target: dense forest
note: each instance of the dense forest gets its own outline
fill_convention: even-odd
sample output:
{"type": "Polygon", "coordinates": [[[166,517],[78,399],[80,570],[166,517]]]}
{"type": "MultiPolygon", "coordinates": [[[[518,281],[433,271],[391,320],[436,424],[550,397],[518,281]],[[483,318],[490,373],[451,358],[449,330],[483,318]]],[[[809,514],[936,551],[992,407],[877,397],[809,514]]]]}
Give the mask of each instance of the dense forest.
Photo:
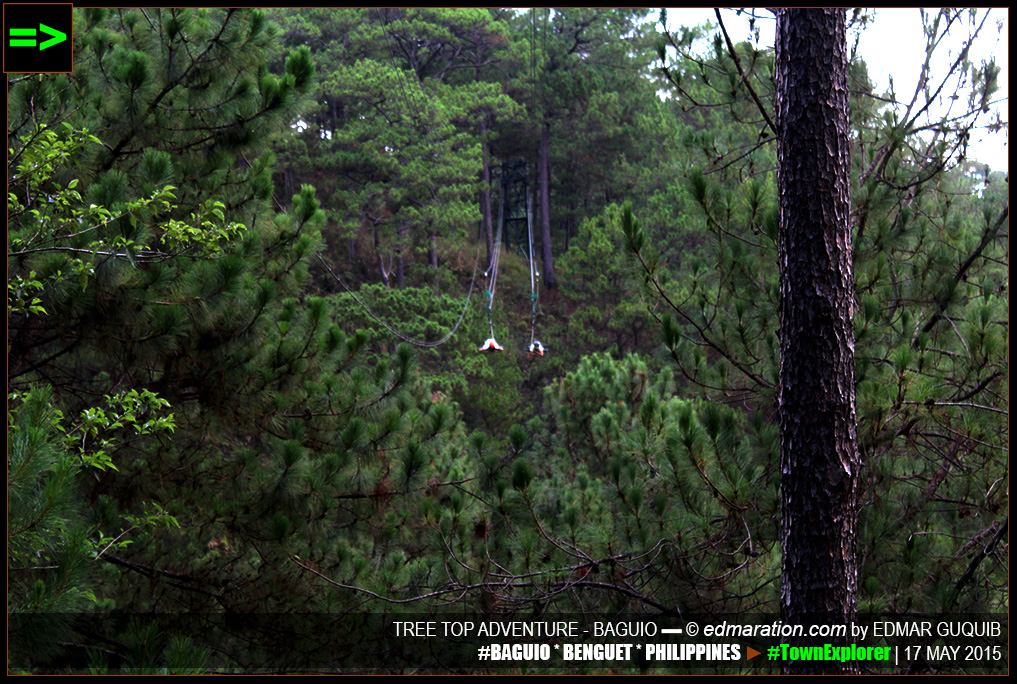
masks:
{"type": "MultiPolygon", "coordinates": [[[[316,638],[349,637],[369,617],[617,615],[656,617],[782,614],[782,416],[791,394],[781,359],[787,324],[779,139],[789,130],[774,52],[706,27],[672,30],[658,13],[632,9],[333,9],[80,9],[75,12],[73,74],[8,74],[8,569],[9,669],[30,672],[432,671],[423,658],[322,655],[316,638]],[[178,631],[149,620],[153,615],[193,621],[178,631]],[[491,338],[504,350],[478,351],[491,338]]],[[[976,130],[1006,128],[995,104],[998,68],[959,57],[938,74],[930,53],[952,29],[976,37],[993,23],[979,12],[926,13],[930,54],[915,93],[878,92],[860,56],[848,55],[844,162],[849,181],[847,329],[853,330],[853,516],[844,541],[855,555],[847,600],[857,613],[990,614],[1008,611],[1008,177],[969,156],[967,144],[976,130]]],[[[867,16],[856,11],[847,30],[863,31],[867,16]]]]}

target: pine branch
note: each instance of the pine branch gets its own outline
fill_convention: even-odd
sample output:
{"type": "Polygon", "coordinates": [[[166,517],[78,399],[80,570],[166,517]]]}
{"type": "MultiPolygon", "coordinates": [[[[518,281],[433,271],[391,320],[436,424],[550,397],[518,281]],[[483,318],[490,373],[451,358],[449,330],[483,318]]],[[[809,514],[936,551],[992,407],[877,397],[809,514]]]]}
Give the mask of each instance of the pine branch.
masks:
{"type": "MultiPolygon", "coordinates": [[[[936,304],[937,311],[922,328],[922,333],[928,333],[943,318],[943,314],[949,302],[949,294],[963,279],[977,258],[981,256],[986,247],[996,236],[1008,218],[1008,205],[1002,211],[994,224],[987,225],[979,244],[954,275],[953,280],[953,287],[947,289],[936,304]]],[[[917,345],[917,336],[914,344],[917,345]]]]}
{"type": "Polygon", "coordinates": [[[1008,530],[1008,516],[989,543],[984,546],[975,556],[969,564],[967,569],[955,585],[947,602],[948,609],[952,608],[955,604],[964,586],[970,582],[978,568],[984,560],[994,553],[996,547],[1008,530]]]}
{"type": "Polygon", "coordinates": [[[723,22],[719,8],[715,8],[715,13],[728,48],[729,53],[740,75],[759,111],[766,121],[768,126],[776,137],[778,131],[776,126],[763,105],[761,100],[752,85],[742,67],[741,63],[734,45],[723,22]]]}

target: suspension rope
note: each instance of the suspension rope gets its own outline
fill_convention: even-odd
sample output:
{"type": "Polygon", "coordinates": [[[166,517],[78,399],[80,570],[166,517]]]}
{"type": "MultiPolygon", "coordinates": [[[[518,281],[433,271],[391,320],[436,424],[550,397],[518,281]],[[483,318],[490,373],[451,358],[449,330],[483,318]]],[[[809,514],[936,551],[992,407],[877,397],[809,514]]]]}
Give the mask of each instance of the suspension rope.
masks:
{"type": "Polygon", "coordinates": [[[486,293],[488,297],[488,302],[487,313],[490,332],[490,338],[494,340],[493,315],[493,302],[496,289],[501,253],[502,239],[504,220],[504,197],[502,197],[499,212],[498,226],[494,242],[494,250],[488,270],[485,272],[485,276],[489,276],[488,287],[486,293]]]}
{"type": "Polygon", "coordinates": [[[316,255],[318,259],[333,277],[369,315],[391,333],[405,342],[418,347],[429,348],[437,347],[448,341],[456,332],[465,318],[474,287],[478,271],[481,252],[481,246],[479,242],[470,284],[464,306],[457,321],[448,333],[438,340],[434,341],[418,340],[409,337],[394,328],[372,310],[342,279],[323,258],[320,254],[316,255]]]}
{"type": "Polygon", "coordinates": [[[536,274],[533,257],[532,205],[531,194],[527,191],[526,199],[527,209],[527,222],[529,258],[529,266],[531,286],[531,304],[532,308],[531,325],[531,334],[530,343],[532,347],[535,340],[535,336],[538,306],[538,296],[536,274]]]}
{"type": "MultiPolygon", "coordinates": [[[[533,239],[532,198],[528,186],[526,197],[528,244],[529,249],[528,253],[531,285],[531,327],[530,348],[532,353],[534,343],[536,339],[536,327],[539,308],[539,290],[533,258],[533,239]]],[[[537,75],[538,67],[538,34],[536,12],[536,8],[530,8],[530,29],[531,33],[530,48],[530,74],[531,100],[536,107],[538,83],[537,75]]],[[[550,13],[549,9],[544,11],[542,19],[543,24],[540,36],[542,43],[539,47],[541,60],[539,65],[542,66],[547,54],[547,46],[548,20],[550,13]]],[[[546,81],[540,77],[540,87],[541,95],[545,94],[546,81]]]]}

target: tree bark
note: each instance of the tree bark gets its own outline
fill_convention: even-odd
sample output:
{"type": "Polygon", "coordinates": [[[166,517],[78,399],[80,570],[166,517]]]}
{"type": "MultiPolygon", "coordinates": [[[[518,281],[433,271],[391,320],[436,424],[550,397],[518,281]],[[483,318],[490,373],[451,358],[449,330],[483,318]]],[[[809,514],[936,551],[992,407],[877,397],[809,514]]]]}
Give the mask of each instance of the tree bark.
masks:
{"type": "Polygon", "coordinates": [[[541,224],[543,272],[544,282],[547,288],[553,288],[557,285],[554,271],[551,238],[549,184],[549,156],[550,134],[550,122],[545,121],[541,134],[538,163],[541,204],[541,224]]]}
{"type": "Polygon", "coordinates": [[[782,618],[789,624],[845,624],[855,615],[857,595],[856,533],[860,460],[857,445],[854,366],[852,245],[850,228],[848,82],[845,10],[777,9],[775,85],[777,108],[780,228],[781,358],[778,417],[781,431],[782,559],[782,618]]]}

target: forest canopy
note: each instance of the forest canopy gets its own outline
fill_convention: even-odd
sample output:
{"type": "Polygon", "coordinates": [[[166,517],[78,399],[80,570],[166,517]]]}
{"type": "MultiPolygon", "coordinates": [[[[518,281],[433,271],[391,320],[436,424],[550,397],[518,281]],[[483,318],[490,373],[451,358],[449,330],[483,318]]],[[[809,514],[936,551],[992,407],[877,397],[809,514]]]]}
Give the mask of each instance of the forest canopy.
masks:
{"type": "MultiPolygon", "coordinates": [[[[438,665],[426,649],[389,652],[392,621],[569,621],[620,616],[635,626],[690,618],[789,621],[786,572],[789,475],[780,455],[789,444],[787,352],[787,242],[788,110],[795,74],[774,51],[704,26],[675,29],[663,13],[635,9],[120,9],[74,9],[74,73],[8,75],[8,567],[9,671],[32,673],[487,672],[475,651],[451,650],[438,665]]],[[[853,516],[840,548],[855,558],[842,576],[848,614],[1005,615],[1008,605],[1008,175],[972,158],[968,142],[983,127],[1002,127],[994,62],[971,63],[966,48],[992,30],[992,13],[943,9],[921,14],[931,50],[960,31],[967,42],[945,75],[929,66],[912,94],[878,90],[861,58],[844,58],[842,255],[853,270],[840,299],[852,379],[853,516]],[[932,105],[942,98],[956,102],[946,115],[932,105]]],[[[522,672],[682,672],[663,663],[562,663],[517,663],[522,672]]],[[[741,660],[716,671],[769,672],[776,664],[741,660]]],[[[885,672],[937,671],[937,666],[913,662],[885,672]]],[[[861,31],[866,15],[832,12],[861,31]]],[[[830,160],[815,154],[817,189],[830,160]]],[[[802,313],[812,323],[830,313],[815,306],[802,313]]]]}

